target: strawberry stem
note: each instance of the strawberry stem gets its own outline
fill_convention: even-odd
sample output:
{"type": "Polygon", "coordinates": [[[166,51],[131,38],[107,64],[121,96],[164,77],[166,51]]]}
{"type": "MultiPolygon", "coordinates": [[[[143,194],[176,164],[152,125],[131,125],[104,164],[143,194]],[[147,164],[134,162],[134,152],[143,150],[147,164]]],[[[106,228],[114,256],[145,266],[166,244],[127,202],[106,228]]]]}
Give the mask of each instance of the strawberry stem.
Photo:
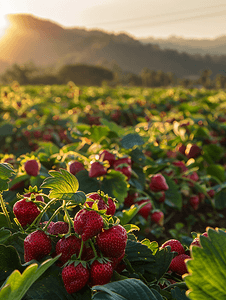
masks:
{"type": "Polygon", "coordinates": [[[82,255],[83,247],[84,243],[82,239],[80,251],[79,253],[78,260],[80,260],[82,255]]]}
{"type": "Polygon", "coordinates": [[[47,223],[44,227],[43,230],[45,231],[46,230],[53,219],[58,213],[62,208],[62,206],[60,206],[53,214],[50,218],[47,223]]]}
{"type": "Polygon", "coordinates": [[[7,222],[9,228],[12,228],[11,221],[7,210],[5,204],[4,200],[1,194],[0,195],[0,201],[2,210],[6,218],[7,222]]]}
{"type": "Polygon", "coordinates": [[[98,256],[94,245],[91,239],[89,241],[95,256],[94,258],[95,260],[98,256]]]}
{"type": "Polygon", "coordinates": [[[69,227],[68,232],[69,235],[71,232],[71,227],[73,227],[74,223],[73,225],[73,221],[72,221],[67,209],[66,205],[66,201],[64,200],[63,199],[63,204],[62,206],[65,214],[67,218],[69,227]]]}

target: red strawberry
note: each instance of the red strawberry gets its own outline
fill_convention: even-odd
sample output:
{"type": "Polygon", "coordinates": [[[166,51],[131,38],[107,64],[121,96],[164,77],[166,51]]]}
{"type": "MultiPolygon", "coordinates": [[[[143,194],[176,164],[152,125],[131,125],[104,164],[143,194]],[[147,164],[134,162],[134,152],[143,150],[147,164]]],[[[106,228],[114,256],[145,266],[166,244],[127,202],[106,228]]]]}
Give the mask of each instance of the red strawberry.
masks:
{"type": "Polygon", "coordinates": [[[186,253],[185,252],[185,250],[183,246],[180,242],[181,241],[179,241],[175,239],[171,239],[167,241],[161,245],[160,249],[167,247],[165,246],[170,246],[171,248],[171,252],[175,252],[174,251],[178,253],[178,255],[186,253]]]}
{"type": "Polygon", "coordinates": [[[62,277],[66,291],[70,294],[74,293],[80,290],[88,283],[89,277],[89,270],[86,268],[80,263],[77,265],[75,267],[73,263],[63,268],[62,273],[62,277]]]}
{"type": "Polygon", "coordinates": [[[76,175],[79,171],[84,170],[85,170],[85,168],[83,164],[83,163],[76,161],[71,161],[68,163],[69,171],[70,173],[74,175],[76,175]]]}
{"type": "MultiPolygon", "coordinates": [[[[201,247],[200,241],[200,237],[198,236],[192,241],[191,246],[195,245],[201,247]]],[[[205,232],[201,235],[207,237],[208,237],[208,234],[209,233],[205,232]]]]}
{"type": "Polygon", "coordinates": [[[89,173],[89,177],[99,177],[105,175],[106,175],[107,171],[107,170],[103,165],[102,163],[98,162],[93,162],[91,165],[89,173]]]}
{"type": "Polygon", "coordinates": [[[25,194],[22,196],[30,198],[32,194],[37,195],[35,196],[35,200],[39,201],[44,202],[44,197],[40,195],[39,194],[38,196],[36,192],[30,192],[25,194]]]}
{"type": "Polygon", "coordinates": [[[69,228],[69,227],[68,223],[67,223],[63,221],[58,221],[57,222],[53,222],[49,223],[51,224],[47,229],[48,233],[53,234],[51,235],[66,234],[68,232],[69,228]]]}
{"type": "Polygon", "coordinates": [[[161,203],[165,202],[165,193],[166,192],[163,191],[159,192],[159,194],[157,194],[157,199],[159,203],[161,203]]]}
{"type": "Polygon", "coordinates": [[[40,166],[37,160],[33,159],[31,160],[29,160],[25,162],[24,167],[25,170],[28,175],[33,176],[37,176],[39,174],[40,166]]]}
{"type": "Polygon", "coordinates": [[[152,175],[151,181],[149,185],[150,189],[154,192],[165,191],[169,189],[169,188],[163,175],[159,173],[160,174],[157,174],[153,176],[152,175]]]}
{"type": "Polygon", "coordinates": [[[178,151],[182,154],[185,155],[186,146],[182,144],[178,147],[178,151]]]}
{"type": "Polygon", "coordinates": [[[114,166],[113,165],[116,159],[115,155],[110,152],[106,150],[104,150],[100,152],[99,157],[101,159],[103,159],[103,161],[106,160],[109,162],[110,166],[114,166]]]}
{"type": "Polygon", "coordinates": [[[196,195],[194,195],[189,198],[189,202],[193,209],[196,210],[198,209],[199,205],[199,197],[196,195]]]}
{"type": "Polygon", "coordinates": [[[108,262],[102,263],[97,260],[95,260],[92,264],[90,270],[90,282],[91,286],[98,285],[103,285],[109,283],[113,274],[113,269],[111,263],[112,262],[108,262]]]}
{"type": "Polygon", "coordinates": [[[120,257],[113,257],[109,258],[111,262],[113,269],[115,269],[122,260],[123,259],[125,255],[125,250],[120,257]]]}
{"type": "Polygon", "coordinates": [[[113,198],[108,197],[108,205],[107,209],[106,214],[109,215],[113,216],[115,214],[116,208],[115,202],[111,199],[113,198]]]}
{"type": "Polygon", "coordinates": [[[174,165],[180,168],[180,171],[183,172],[187,171],[188,169],[182,161],[177,161],[173,162],[173,164],[174,165]]]}
{"type": "Polygon", "coordinates": [[[211,188],[208,192],[207,190],[207,194],[212,198],[214,197],[215,193],[216,192],[212,189],[211,188]]]}
{"type": "Polygon", "coordinates": [[[33,223],[33,222],[40,213],[40,211],[36,204],[35,203],[24,198],[24,199],[18,201],[14,204],[13,209],[14,214],[18,220],[22,227],[24,227],[33,223]]]}
{"type": "Polygon", "coordinates": [[[96,243],[99,249],[103,254],[104,256],[109,257],[120,257],[124,251],[126,246],[127,240],[127,233],[125,229],[125,228],[120,225],[116,225],[112,227],[99,233],[97,237],[96,238],[96,243]]]}
{"type": "Polygon", "coordinates": [[[135,203],[139,205],[143,203],[148,203],[142,207],[138,212],[138,214],[139,214],[145,218],[147,220],[151,210],[152,210],[152,202],[151,204],[150,200],[141,200],[135,203]]]}
{"type": "Polygon", "coordinates": [[[128,156],[124,157],[118,159],[114,162],[113,167],[115,168],[121,164],[127,164],[131,166],[132,162],[130,157],[128,156]]]}
{"type": "Polygon", "coordinates": [[[100,233],[104,225],[104,223],[102,217],[95,211],[89,211],[85,209],[81,209],[75,216],[74,221],[74,228],[75,232],[81,235],[83,241],[85,241],[95,236],[100,233]]]}
{"type": "Polygon", "coordinates": [[[24,256],[25,262],[31,261],[32,259],[39,260],[40,260],[50,253],[52,248],[51,240],[49,236],[44,232],[40,230],[36,230],[28,235],[25,239],[24,242],[24,256]]]}
{"type": "Polygon", "coordinates": [[[189,148],[187,146],[186,151],[186,155],[188,159],[193,158],[197,158],[201,153],[201,148],[194,144],[189,148]]]}
{"type": "MultiPolygon", "coordinates": [[[[71,235],[66,238],[64,237],[59,240],[56,245],[56,255],[62,253],[62,254],[59,259],[59,261],[63,264],[64,264],[70,259],[73,254],[75,254],[78,256],[80,251],[81,245],[81,239],[77,238],[75,235],[71,235]]],[[[83,249],[85,250],[84,247],[83,249]]]]}
{"type": "Polygon", "coordinates": [[[163,226],[164,220],[164,215],[162,211],[157,211],[153,212],[151,216],[151,220],[155,223],[161,226],[163,226]]]}
{"type": "Polygon", "coordinates": [[[203,201],[205,198],[205,194],[204,194],[200,192],[198,194],[199,199],[199,203],[203,202],[203,201]]]}
{"type": "Polygon", "coordinates": [[[184,254],[181,254],[177,256],[172,259],[169,269],[174,272],[180,275],[182,275],[188,272],[187,269],[186,265],[184,260],[187,259],[192,258],[188,255],[184,254]]]}
{"type": "MultiPolygon", "coordinates": [[[[97,193],[91,193],[87,195],[87,198],[93,199],[94,201],[97,200],[98,209],[100,210],[104,210],[106,209],[107,211],[107,205],[104,201],[102,197],[97,193]]],[[[88,206],[91,208],[92,207],[94,202],[88,201],[84,202],[89,205],[88,206]]]]}
{"type": "Polygon", "coordinates": [[[138,193],[137,192],[133,193],[135,192],[129,192],[128,191],[127,196],[124,200],[124,205],[128,207],[129,207],[134,204],[137,197],[138,197],[138,193]]]}
{"type": "Polygon", "coordinates": [[[128,181],[129,180],[130,180],[132,174],[132,170],[130,166],[130,165],[125,166],[124,164],[120,164],[122,165],[118,165],[117,167],[114,167],[115,170],[120,172],[126,176],[128,181]]]}

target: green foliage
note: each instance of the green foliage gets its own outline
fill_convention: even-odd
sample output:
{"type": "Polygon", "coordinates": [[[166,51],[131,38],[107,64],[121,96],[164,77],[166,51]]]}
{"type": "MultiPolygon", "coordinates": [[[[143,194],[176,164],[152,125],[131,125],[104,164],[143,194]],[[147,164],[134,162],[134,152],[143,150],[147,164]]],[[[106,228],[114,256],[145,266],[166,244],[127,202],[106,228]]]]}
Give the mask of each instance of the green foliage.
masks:
{"type": "Polygon", "coordinates": [[[188,269],[189,275],[185,275],[184,279],[189,289],[188,293],[188,297],[195,300],[214,299],[224,299],[226,296],[225,286],[226,282],[226,275],[225,271],[226,267],[226,258],[225,254],[226,240],[226,233],[219,229],[215,229],[209,228],[207,231],[209,237],[200,236],[201,248],[196,246],[192,246],[192,252],[191,250],[192,259],[187,261],[186,264],[188,269]]]}
{"type": "Polygon", "coordinates": [[[8,163],[0,163],[0,192],[6,191],[8,189],[8,185],[9,179],[15,172],[8,163]]]}

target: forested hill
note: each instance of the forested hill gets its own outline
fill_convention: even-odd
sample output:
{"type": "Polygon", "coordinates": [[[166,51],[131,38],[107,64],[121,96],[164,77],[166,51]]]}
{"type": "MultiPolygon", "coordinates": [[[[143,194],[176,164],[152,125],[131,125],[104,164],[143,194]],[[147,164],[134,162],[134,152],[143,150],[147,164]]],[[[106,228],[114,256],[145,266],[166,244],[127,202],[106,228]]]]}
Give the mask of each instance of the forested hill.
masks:
{"type": "Polygon", "coordinates": [[[98,30],[87,30],[83,28],[65,28],[53,22],[30,15],[24,14],[13,14],[8,16],[10,25],[5,34],[0,40],[0,60],[10,64],[16,63],[21,64],[32,60],[38,66],[43,66],[52,65],[60,67],[66,64],[71,64],[82,63],[102,66],[110,69],[117,68],[121,68],[122,70],[138,74],[143,68],[147,68],[151,70],[161,70],[164,72],[171,72],[180,77],[184,77],[192,75],[199,75],[202,69],[211,69],[214,75],[221,73],[226,69],[226,56],[210,56],[192,55],[185,53],[180,53],[174,50],[164,50],[153,44],[144,44],[128,35],[124,34],[113,34],[98,30]]]}

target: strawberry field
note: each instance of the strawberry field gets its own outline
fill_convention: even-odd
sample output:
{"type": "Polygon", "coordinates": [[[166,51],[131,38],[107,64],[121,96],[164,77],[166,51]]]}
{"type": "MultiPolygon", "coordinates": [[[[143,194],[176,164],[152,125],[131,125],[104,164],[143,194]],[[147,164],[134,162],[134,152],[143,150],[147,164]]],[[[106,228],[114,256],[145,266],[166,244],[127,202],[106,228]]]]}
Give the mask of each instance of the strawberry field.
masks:
{"type": "Polygon", "coordinates": [[[0,221],[0,299],[9,300],[53,299],[57,300],[88,299],[137,299],[170,299],[174,300],[193,299],[226,299],[225,282],[226,258],[225,254],[226,240],[226,172],[226,94],[223,90],[187,89],[179,88],[164,89],[92,87],[77,87],[71,82],[64,86],[21,86],[15,82],[11,86],[0,86],[0,200],[1,204],[0,221]]]}

